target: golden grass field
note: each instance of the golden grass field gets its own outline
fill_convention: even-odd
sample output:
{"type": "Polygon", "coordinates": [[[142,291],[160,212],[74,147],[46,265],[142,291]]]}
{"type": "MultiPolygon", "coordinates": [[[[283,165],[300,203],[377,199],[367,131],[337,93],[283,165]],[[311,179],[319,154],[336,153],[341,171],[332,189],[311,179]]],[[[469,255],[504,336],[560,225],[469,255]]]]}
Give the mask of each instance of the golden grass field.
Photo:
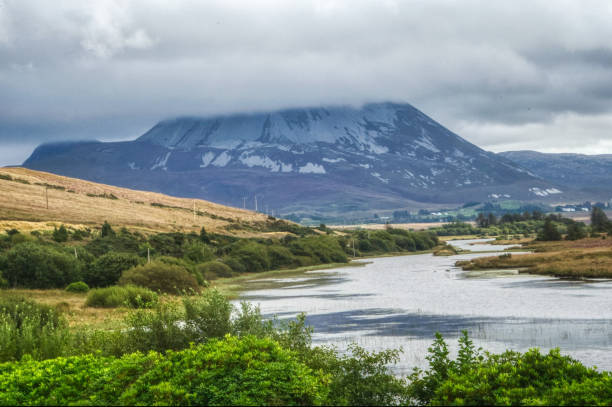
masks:
{"type": "Polygon", "coordinates": [[[0,179],[0,230],[15,228],[22,231],[41,230],[49,230],[62,223],[78,228],[98,226],[106,220],[113,225],[124,226],[130,229],[144,232],[199,231],[201,227],[205,227],[207,231],[244,236],[267,235],[272,237],[275,233],[267,234],[252,231],[252,226],[266,221],[268,216],[250,211],[225,206],[202,200],[173,197],[157,193],[133,190],[81,180],[23,168],[0,168],[0,177],[8,175],[14,180],[0,179]],[[113,196],[119,199],[111,199],[99,196],[113,196]],[[167,207],[150,206],[151,204],[160,204],[167,207]],[[36,184],[48,184],[62,189],[36,184]],[[194,219],[194,204],[196,209],[196,215],[194,219]],[[231,229],[224,228],[233,225],[231,229]]]}
{"type": "Polygon", "coordinates": [[[513,256],[509,253],[506,255],[481,258],[460,262],[456,264],[466,270],[507,269],[517,269],[522,272],[572,278],[612,278],[612,239],[588,238],[576,241],[542,242],[534,242],[526,244],[524,248],[532,249],[535,253],[517,255],[513,256]]]}

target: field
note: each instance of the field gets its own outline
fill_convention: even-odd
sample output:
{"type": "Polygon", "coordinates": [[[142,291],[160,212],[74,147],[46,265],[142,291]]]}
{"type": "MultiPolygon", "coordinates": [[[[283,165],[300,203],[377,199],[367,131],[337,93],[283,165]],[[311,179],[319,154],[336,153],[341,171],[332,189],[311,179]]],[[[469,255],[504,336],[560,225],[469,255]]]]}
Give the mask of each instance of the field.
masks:
{"type": "Polygon", "coordinates": [[[265,230],[261,230],[261,225],[266,222],[268,216],[250,211],[225,206],[202,200],[178,198],[152,192],[138,191],[90,182],[22,168],[0,168],[0,228],[26,231],[37,230],[50,230],[62,223],[78,228],[90,227],[107,221],[112,224],[143,232],[199,231],[202,226],[212,232],[245,236],[265,236],[265,230]]]}
{"type": "Polygon", "coordinates": [[[529,242],[523,244],[523,248],[531,249],[535,253],[513,256],[509,253],[505,255],[482,258],[459,262],[456,264],[466,270],[509,269],[517,269],[521,272],[535,274],[550,275],[567,278],[612,278],[612,239],[591,238],[574,241],[542,242],[529,242]]]}

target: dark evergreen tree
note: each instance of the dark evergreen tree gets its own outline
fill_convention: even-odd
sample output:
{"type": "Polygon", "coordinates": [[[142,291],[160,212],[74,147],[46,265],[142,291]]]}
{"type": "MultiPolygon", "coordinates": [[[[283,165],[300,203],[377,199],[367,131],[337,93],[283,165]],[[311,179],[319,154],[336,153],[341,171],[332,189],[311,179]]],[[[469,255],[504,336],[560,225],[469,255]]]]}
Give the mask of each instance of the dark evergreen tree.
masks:
{"type": "Polygon", "coordinates": [[[591,213],[591,227],[594,232],[603,232],[607,231],[610,225],[610,221],[604,211],[600,207],[594,206],[591,213]]]}
{"type": "Polygon", "coordinates": [[[102,227],[101,233],[101,237],[114,236],[116,235],[110,224],[106,221],[105,221],[102,227]]]}
{"type": "Polygon", "coordinates": [[[544,241],[556,241],[561,240],[561,235],[556,226],[550,218],[547,218],[545,221],[544,226],[542,230],[539,234],[537,240],[544,241]]]}
{"type": "Polygon", "coordinates": [[[566,239],[569,240],[577,240],[585,238],[587,235],[584,224],[580,222],[573,222],[567,226],[567,234],[566,239]]]}
{"type": "Polygon", "coordinates": [[[51,238],[57,242],[66,242],[68,239],[68,232],[64,225],[61,225],[59,229],[55,228],[51,238]]]}
{"type": "Polygon", "coordinates": [[[204,227],[202,227],[200,231],[200,240],[205,243],[210,243],[210,239],[204,227]]]}

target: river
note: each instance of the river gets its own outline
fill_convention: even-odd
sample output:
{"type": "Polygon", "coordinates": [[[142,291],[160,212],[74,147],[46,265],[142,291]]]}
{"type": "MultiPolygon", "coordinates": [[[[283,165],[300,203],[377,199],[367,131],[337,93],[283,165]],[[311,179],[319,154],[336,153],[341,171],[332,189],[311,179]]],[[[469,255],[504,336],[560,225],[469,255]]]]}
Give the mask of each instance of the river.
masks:
{"type": "Polygon", "coordinates": [[[394,368],[398,374],[408,373],[415,367],[426,367],[425,355],[437,330],[446,338],[452,355],[456,354],[457,338],[462,330],[467,330],[476,345],[493,352],[511,349],[523,351],[535,346],[545,350],[555,347],[590,366],[595,365],[600,369],[612,370],[612,281],[576,281],[511,272],[465,272],[454,266],[456,261],[501,253],[475,253],[479,251],[503,250],[505,246],[493,246],[481,240],[450,241],[455,246],[476,252],[444,257],[425,254],[368,259],[365,266],[311,271],[289,278],[251,280],[241,298],[259,305],[265,316],[275,315],[280,319],[293,317],[301,312],[306,312],[308,323],[314,327],[313,343],[334,345],[342,352],[353,342],[369,350],[377,350],[403,347],[400,363],[394,368]]]}

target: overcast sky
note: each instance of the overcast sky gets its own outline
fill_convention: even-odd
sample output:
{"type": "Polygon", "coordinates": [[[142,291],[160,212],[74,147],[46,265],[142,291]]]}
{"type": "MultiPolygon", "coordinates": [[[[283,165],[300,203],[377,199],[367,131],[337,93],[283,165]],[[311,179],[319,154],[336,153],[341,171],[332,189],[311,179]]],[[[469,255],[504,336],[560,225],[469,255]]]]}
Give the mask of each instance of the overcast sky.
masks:
{"type": "Polygon", "coordinates": [[[612,1],[533,0],[523,1],[294,0],[193,1],[185,0],[0,0],[0,165],[21,163],[40,142],[76,139],[121,140],[136,138],[161,119],[179,115],[200,115],[318,105],[351,104],[388,100],[410,103],[471,142],[491,151],[530,149],[548,152],[612,153],[612,1]]]}

